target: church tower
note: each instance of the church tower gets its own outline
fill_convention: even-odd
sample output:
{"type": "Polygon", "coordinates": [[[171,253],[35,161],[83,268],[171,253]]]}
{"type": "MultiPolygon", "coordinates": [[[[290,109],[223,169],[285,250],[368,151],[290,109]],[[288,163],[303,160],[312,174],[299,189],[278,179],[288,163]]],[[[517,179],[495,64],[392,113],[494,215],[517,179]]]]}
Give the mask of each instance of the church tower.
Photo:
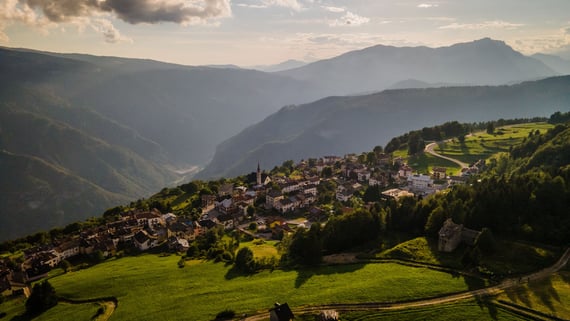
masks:
{"type": "Polygon", "coordinates": [[[257,185],[261,185],[262,183],[261,178],[262,180],[261,174],[260,165],[258,161],[257,172],[257,174],[256,179],[257,185]]]}

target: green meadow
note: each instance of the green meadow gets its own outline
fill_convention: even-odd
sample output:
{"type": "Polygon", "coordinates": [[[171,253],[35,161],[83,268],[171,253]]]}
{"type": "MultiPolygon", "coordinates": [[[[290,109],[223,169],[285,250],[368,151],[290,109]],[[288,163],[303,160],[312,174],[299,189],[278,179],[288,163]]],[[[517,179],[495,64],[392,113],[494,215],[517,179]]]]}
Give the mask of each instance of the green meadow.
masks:
{"type": "Polygon", "coordinates": [[[499,296],[498,299],[520,306],[541,312],[545,314],[566,320],[570,320],[570,272],[566,271],[561,271],[549,278],[531,281],[524,285],[513,289],[509,289],[499,296]]]}
{"type": "Polygon", "coordinates": [[[484,301],[467,301],[453,304],[443,304],[435,306],[383,312],[351,312],[341,313],[340,316],[343,321],[423,321],[427,320],[434,321],[462,320],[477,321],[497,320],[500,321],[510,321],[529,320],[508,310],[495,306],[492,302],[484,301]]]}
{"type": "MultiPolygon", "coordinates": [[[[298,306],[333,303],[350,303],[379,301],[386,302],[409,300],[465,291],[473,287],[474,280],[424,268],[418,268],[389,263],[357,264],[319,267],[308,269],[285,271],[281,270],[265,271],[249,276],[236,275],[224,264],[189,260],[184,268],[177,267],[178,256],[160,256],[147,254],[136,257],[127,257],[106,262],[87,269],[69,273],[49,279],[59,295],[71,299],[84,299],[113,296],[118,298],[118,307],[110,320],[211,320],[219,312],[225,309],[235,310],[237,314],[264,311],[276,302],[287,302],[293,307],[298,306]]],[[[92,309],[88,308],[86,314],[93,313],[92,309]]]]}
{"type": "Polygon", "coordinates": [[[278,241],[270,240],[266,241],[259,239],[256,240],[247,242],[240,242],[239,248],[246,247],[250,248],[256,258],[265,258],[274,257],[278,259],[281,258],[277,247],[278,241]]]}
{"type": "Polygon", "coordinates": [[[470,164],[475,162],[480,159],[486,159],[496,154],[503,152],[508,152],[510,147],[520,144],[531,132],[539,131],[543,133],[554,126],[550,124],[546,123],[526,123],[501,127],[496,129],[493,135],[485,132],[478,132],[466,137],[464,144],[462,144],[456,139],[441,144],[433,150],[438,153],[461,161],[470,164]]]}

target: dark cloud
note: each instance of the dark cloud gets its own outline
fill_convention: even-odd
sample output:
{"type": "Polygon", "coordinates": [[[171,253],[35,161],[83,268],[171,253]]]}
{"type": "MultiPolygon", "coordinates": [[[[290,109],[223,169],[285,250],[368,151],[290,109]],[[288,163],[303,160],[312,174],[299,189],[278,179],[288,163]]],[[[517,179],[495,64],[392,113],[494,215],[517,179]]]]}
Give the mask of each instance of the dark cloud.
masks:
{"type": "Polygon", "coordinates": [[[94,13],[99,12],[106,12],[115,14],[120,19],[131,24],[144,23],[158,23],[162,22],[185,23],[213,18],[230,16],[231,12],[229,0],[205,0],[199,5],[189,5],[181,0],[172,1],[166,0],[105,0],[101,1],[95,0],[23,0],[29,7],[40,10],[46,18],[53,22],[63,22],[72,20],[73,18],[90,16],[94,13]]]}

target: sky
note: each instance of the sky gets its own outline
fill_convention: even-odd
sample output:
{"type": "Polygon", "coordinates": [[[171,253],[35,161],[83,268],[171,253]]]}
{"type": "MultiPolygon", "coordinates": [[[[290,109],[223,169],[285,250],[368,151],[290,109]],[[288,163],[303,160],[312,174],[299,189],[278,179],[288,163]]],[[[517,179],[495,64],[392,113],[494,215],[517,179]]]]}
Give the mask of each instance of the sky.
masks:
{"type": "Polygon", "coordinates": [[[0,46],[58,52],[141,58],[146,58],[188,65],[231,64],[246,66],[275,64],[290,59],[309,61],[329,58],[346,52],[379,44],[398,46],[420,46],[439,47],[488,37],[504,41],[516,50],[528,55],[539,52],[559,55],[570,59],[570,0],[448,0],[436,1],[414,0],[137,0],[0,0],[0,46]]]}

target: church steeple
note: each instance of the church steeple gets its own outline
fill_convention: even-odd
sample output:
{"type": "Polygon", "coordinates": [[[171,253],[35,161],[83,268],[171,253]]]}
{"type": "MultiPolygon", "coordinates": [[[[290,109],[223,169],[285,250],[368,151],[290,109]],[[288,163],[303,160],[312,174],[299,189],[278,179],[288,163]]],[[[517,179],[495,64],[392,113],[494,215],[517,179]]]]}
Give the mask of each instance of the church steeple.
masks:
{"type": "Polygon", "coordinates": [[[257,172],[256,180],[257,184],[257,185],[261,185],[261,174],[260,165],[258,161],[257,172]]]}

